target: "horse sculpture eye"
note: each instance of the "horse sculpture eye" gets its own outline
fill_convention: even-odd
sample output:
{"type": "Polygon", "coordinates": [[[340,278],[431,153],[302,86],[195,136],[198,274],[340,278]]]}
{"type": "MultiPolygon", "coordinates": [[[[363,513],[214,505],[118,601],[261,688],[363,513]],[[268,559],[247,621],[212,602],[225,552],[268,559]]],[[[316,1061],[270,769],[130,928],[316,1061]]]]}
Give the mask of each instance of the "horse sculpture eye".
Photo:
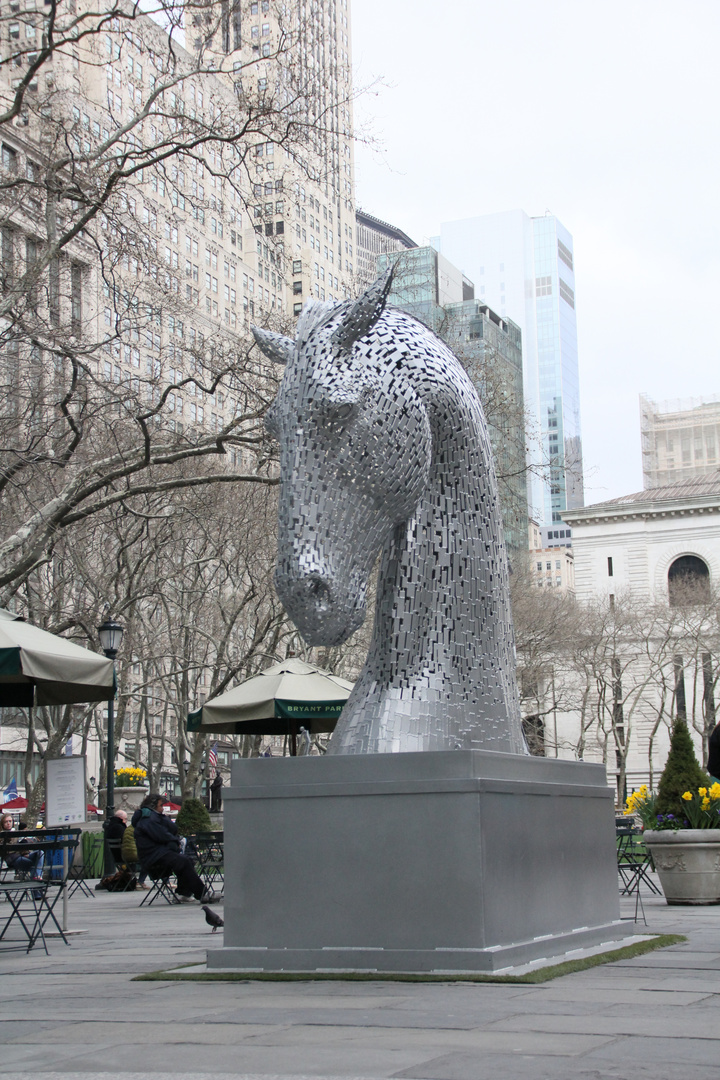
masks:
{"type": "Polygon", "coordinates": [[[349,402],[346,402],[335,407],[334,412],[334,416],[337,420],[344,421],[348,419],[352,414],[354,410],[353,404],[349,402]]]}

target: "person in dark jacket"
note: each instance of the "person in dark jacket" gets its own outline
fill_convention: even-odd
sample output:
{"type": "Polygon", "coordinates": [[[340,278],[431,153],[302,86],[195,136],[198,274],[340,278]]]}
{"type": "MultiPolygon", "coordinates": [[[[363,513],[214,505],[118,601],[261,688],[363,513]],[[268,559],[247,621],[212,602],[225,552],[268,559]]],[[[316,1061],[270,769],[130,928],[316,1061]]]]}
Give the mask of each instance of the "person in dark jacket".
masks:
{"type": "Polygon", "coordinates": [[[174,873],[177,879],[176,895],[181,902],[190,902],[193,898],[204,903],[217,902],[218,896],[206,889],[201,879],[197,874],[190,859],[180,853],[180,845],[177,824],[161,812],[163,797],[157,794],[149,794],[132,816],[132,826],[140,864],[154,877],[174,873]]]}
{"type": "Polygon", "coordinates": [[[720,723],[718,723],[711,734],[708,741],[708,757],[707,768],[710,775],[714,781],[720,782],[720,723]]]}
{"type": "Polygon", "coordinates": [[[121,851],[122,839],[127,826],[127,814],[124,810],[120,809],[109,820],[106,826],[105,833],[108,845],[117,868],[122,861],[121,851]]]}

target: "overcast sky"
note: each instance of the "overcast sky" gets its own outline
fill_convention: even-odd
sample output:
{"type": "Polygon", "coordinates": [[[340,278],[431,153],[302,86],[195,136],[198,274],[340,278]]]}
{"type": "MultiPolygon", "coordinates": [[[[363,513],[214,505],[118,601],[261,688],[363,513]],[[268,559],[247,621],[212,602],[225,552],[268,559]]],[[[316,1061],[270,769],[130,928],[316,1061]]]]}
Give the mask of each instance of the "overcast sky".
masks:
{"type": "Polygon", "coordinates": [[[376,85],[355,106],[358,131],[377,140],[374,151],[360,145],[356,152],[358,205],[404,230],[419,243],[438,233],[441,222],[520,207],[534,217],[550,209],[572,233],[574,242],[582,422],[587,504],[642,489],[638,397],[641,390],[657,400],[720,393],[717,316],[720,287],[720,240],[718,227],[720,135],[720,0],[607,0],[602,5],[593,0],[458,0],[446,4],[424,0],[352,0],[353,52],[356,86],[376,85]]]}

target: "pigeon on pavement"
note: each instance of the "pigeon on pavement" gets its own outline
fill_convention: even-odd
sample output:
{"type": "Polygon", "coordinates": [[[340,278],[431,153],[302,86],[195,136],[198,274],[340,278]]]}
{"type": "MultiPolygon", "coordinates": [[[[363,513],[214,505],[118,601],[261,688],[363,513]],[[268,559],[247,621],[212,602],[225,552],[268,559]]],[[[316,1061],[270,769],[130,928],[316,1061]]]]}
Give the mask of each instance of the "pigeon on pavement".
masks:
{"type": "Polygon", "coordinates": [[[203,905],[202,909],[205,913],[206,923],[212,927],[212,933],[215,933],[218,928],[224,926],[224,920],[207,905],[203,905]]]}

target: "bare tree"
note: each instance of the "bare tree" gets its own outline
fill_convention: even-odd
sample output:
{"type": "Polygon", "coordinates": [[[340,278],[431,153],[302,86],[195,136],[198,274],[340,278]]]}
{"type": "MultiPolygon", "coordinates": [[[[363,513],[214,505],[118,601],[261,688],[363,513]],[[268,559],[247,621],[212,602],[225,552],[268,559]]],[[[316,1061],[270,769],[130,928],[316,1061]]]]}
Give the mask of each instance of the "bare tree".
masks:
{"type": "Polygon", "coordinates": [[[0,270],[0,387],[7,405],[0,423],[0,602],[7,603],[27,574],[48,557],[59,534],[86,518],[138,496],[206,484],[275,483],[263,444],[261,419],[276,386],[275,372],[252,356],[246,331],[250,320],[283,327],[282,302],[288,268],[280,219],[268,230],[259,200],[269,198],[273,217],[282,215],[292,175],[318,179],[316,146],[337,134],[337,101],[330,105],[313,72],[296,62],[296,25],[277,7],[275,39],[257,54],[233,51],[242,5],[211,0],[190,0],[179,8],[170,0],[154,0],[141,6],[118,1],[101,10],[84,0],[52,0],[39,11],[0,13],[4,38],[0,60],[0,270]],[[243,238],[258,248],[267,287],[241,293],[243,238]],[[203,269],[201,236],[230,238],[224,273],[207,244],[203,269]],[[254,169],[260,153],[278,159],[274,179],[258,185],[254,169]]]}
{"type": "MultiPolygon", "coordinates": [[[[120,516],[108,510],[79,525],[54,545],[53,557],[26,577],[17,597],[32,620],[61,629],[82,643],[94,647],[94,628],[106,604],[125,626],[123,645],[116,664],[118,687],[115,715],[115,744],[133,747],[123,763],[144,765],[153,784],[158,786],[172,747],[176,764],[189,763],[187,777],[179,767],[179,777],[185,792],[194,789],[207,738],[186,733],[187,713],[240,677],[254,673],[282,653],[283,641],[291,632],[272,584],[275,549],[275,501],[273,489],[234,486],[227,490],[209,486],[176,491],[171,499],[156,494],[134,499],[120,516]]],[[[75,710],[41,710],[28,729],[28,745],[44,759],[60,753],[71,730],[100,742],[100,788],[106,785],[106,710],[75,710]]],[[[33,791],[30,815],[39,809],[43,791],[33,791]]],[[[25,789],[32,790],[28,760],[25,789]]]]}
{"type": "Polygon", "coordinates": [[[680,714],[699,735],[706,761],[708,736],[716,724],[720,645],[717,598],[708,587],[698,591],[696,583],[688,583],[688,589],[674,588],[671,605],[637,599],[628,593],[583,604],[536,589],[529,575],[513,574],[513,602],[522,703],[528,737],[543,734],[537,752],[557,751],[582,759],[600,757],[616,776],[618,799],[622,801],[631,760],[635,770],[645,757],[650,783],[655,775],[658,741],[680,714]],[[554,746],[547,734],[547,719],[559,716],[560,735],[554,746]]]}

